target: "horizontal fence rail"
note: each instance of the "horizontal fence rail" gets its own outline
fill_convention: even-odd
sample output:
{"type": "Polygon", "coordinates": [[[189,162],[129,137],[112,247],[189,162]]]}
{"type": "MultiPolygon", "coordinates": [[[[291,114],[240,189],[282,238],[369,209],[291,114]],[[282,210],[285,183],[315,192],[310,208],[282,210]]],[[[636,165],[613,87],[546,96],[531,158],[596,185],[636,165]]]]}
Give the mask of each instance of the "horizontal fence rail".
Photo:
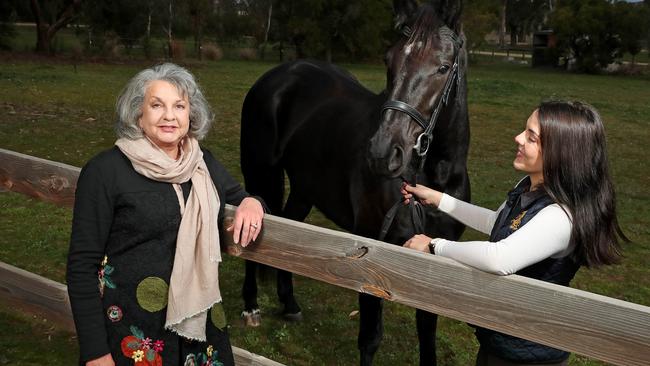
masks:
{"type": "MultiPolygon", "coordinates": [[[[264,221],[264,227],[255,245],[244,248],[234,244],[228,236],[222,241],[230,254],[283,269],[330,284],[362,292],[466,322],[528,339],[618,365],[650,365],[650,307],[627,302],[519,276],[497,276],[473,269],[449,259],[421,253],[367,238],[267,215],[264,221]]],[[[44,160],[0,149],[0,181],[9,189],[26,186],[13,177],[2,175],[7,171],[16,171],[4,166],[32,166],[28,161],[34,159],[40,164],[38,174],[28,174],[31,189],[20,191],[38,197],[48,197],[40,192],[50,192],[50,188],[39,185],[63,174],[59,163],[52,163],[52,171],[48,170],[44,160]]],[[[4,274],[0,278],[0,293],[16,294],[4,289],[4,274]]],[[[70,205],[69,200],[51,199],[55,203],[70,205]]],[[[227,215],[232,216],[235,208],[227,205],[227,215]]],[[[46,299],[39,299],[35,304],[47,303],[46,299]]],[[[60,301],[57,296],[47,296],[60,301]]]]}

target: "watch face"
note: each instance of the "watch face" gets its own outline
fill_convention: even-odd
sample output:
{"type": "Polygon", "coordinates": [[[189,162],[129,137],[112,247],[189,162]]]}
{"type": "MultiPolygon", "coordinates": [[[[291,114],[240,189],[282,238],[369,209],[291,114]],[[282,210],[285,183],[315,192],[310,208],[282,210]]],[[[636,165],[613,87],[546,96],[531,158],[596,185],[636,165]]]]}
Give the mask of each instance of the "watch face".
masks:
{"type": "Polygon", "coordinates": [[[432,254],[436,254],[434,253],[435,249],[435,245],[433,243],[429,243],[428,246],[429,252],[432,254]]]}

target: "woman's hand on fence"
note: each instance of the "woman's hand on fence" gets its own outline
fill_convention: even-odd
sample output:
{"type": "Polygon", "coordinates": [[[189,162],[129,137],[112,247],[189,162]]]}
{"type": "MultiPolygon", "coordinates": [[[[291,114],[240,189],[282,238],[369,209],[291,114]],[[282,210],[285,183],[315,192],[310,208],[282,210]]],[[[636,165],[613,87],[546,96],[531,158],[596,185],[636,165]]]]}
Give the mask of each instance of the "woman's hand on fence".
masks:
{"type": "Polygon", "coordinates": [[[404,247],[417,250],[419,251],[428,253],[429,251],[428,246],[432,238],[422,234],[417,234],[410,239],[405,242],[404,247]]]}
{"type": "Polygon", "coordinates": [[[86,362],[86,366],[115,366],[114,360],[113,359],[110,353],[99,358],[86,362]]]}
{"type": "Polygon", "coordinates": [[[412,186],[406,183],[404,183],[401,188],[401,193],[404,199],[404,204],[409,204],[411,199],[415,199],[419,202],[425,205],[432,205],[438,207],[439,204],[442,197],[442,193],[433,189],[427,187],[423,185],[417,184],[416,186],[412,186]]]}
{"type": "Polygon", "coordinates": [[[256,240],[262,229],[264,213],[261,203],[256,198],[248,197],[243,199],[235,212],[234,224],[226,230],[228,231],[233,231],[233,240],[235,244],[241,244],[242,247],[246,247],[250,243],[256,240]]]}

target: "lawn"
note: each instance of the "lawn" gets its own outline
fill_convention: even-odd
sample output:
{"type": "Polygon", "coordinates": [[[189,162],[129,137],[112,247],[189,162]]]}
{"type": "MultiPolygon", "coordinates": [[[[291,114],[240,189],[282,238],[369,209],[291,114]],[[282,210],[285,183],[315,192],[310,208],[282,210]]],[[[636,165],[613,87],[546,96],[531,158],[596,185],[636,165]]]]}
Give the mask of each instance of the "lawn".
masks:
{"type": "MultiPolygon", "coordinates": [[[[513,137],[522,129],[529,114],[541,100],[551,98],[578,98],[592,103],[604,116],[621,224],[633,243],[625,246],[626,257],[620,265],[597,269],[582,269],[572,285],[584,290],[648,306],[650,299],[650,174],[644,150],[649,142],[650,76],[630,77],[576,75],[550,70],[536,70],[526,66],[502,63],[471,64],[468,77],[470,116],[472,130],[469,163],[473,202],[495,209],[520,175],[511,168],[514,151],[513,137]]],[[[127,80],[145,65],[136,63],[120,64],[83,63],[75,65],[53,60],[31,61],[4,55],[0,60],[0,147],[81,167],[90,157],[113,144],[114,100],[127,80]]],[[[264,284],[260,292],[260,304],[265,312],[263,325],[256,329],[244,329],[238,318],[241,309],[240,288],[243,277],[243,261],[228,256],[222,266],[222,288],[234,345],[290,365],[350,365],[358,363],[356,340],[358,318],[350,315],[357,308],[356,293],[301,277],[296,278],[297,297],[303,307],[305,319],[302,323],[284,323],[274,314],[279,308],[272,283],[264,284]]],[[[0,198],[0,260],[59,281],[63,283],[71,216],[70,209],[60,208],[12,193],[1,193],[0,198]]],[[[220,61],[187,64],[196,75],[217,115],[213,130],[204,143],[229,169],[236,178],[241,179],[239,164],[239,122],[241,105],[246,91],[263,72],[275,65],[270,63],[220,61]]],[[[19,314],[5,306],[0,306],[0,329],[7,330],[0,335],[0,365],[40,365],[46,357],[49,365],[70,365],[75,363],[76,345],[73,335],[61,332],[44,320],[19,314]]],[[[387,303],[385,309],[385,337],[376,359],[376,365],[417,364],[417,356],[414,311],[400,304],[387,303]]],[[[438,346],[440,365],[471,365],[477,347],[469,326],[451,319],[441,319],[438,346]]],[[[381,65],[344,65],[370,89],[380,91],[385,84],[385,70],[381,65]]],[[[308,219],[311,224],[333,227],[320,213],[312,212],[308,219]]],[[[598,365],[602,363],[574,356],[570,365],[598,365]]],[[[477,232],[467,231],[464,239],[483,238],[477,232]]]]}

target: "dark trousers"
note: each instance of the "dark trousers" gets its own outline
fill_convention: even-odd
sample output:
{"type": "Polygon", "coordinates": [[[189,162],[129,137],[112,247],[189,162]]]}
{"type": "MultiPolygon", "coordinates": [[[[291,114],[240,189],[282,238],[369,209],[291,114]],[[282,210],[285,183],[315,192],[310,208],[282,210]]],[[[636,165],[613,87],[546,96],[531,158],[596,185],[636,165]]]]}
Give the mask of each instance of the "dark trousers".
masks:
{"type": "MultiPolygon", "coordinates": [[[[528,365],[530,364],[525,364],[513,362],[499,358],[491,354],[490,354],[481,347],[477,355],[476,360],[476,366],[517,366],[528,365]]],[[[556,363],[548,363],[536,364],[534,365],[547,366],[568,366],[568,358],[562,362],[556,363]]]]}

